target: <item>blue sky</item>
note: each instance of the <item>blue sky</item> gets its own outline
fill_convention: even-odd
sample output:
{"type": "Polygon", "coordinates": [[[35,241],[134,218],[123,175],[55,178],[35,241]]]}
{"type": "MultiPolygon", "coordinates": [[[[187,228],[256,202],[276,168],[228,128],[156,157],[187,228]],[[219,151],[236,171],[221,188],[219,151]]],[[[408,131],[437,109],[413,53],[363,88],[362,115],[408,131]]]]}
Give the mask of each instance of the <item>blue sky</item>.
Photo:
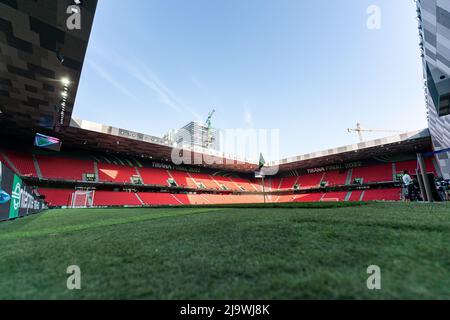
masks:
{"type": "MultiPolygon", "coordinates": [[[[159,136],[171,128],[179,128],[191,120],[205,121],[208,113],[213,107],[217,111],[212,124],[220,129],[235,128],[280,129],[280,157],[292,156],[358,142],[357,136],[347,133],[346,128],[354,126],[359,120],[365,127],[379,129],[413,130],[426,128],[426,122],[421,65],[419,57],[417,26],[414,3],[410,0],[208,0],[100,0],[98,6],[75,106],[74,116],[80,118],[159,136]],[[369,30],[366,25],[368,17],[366,10],[370,4],[381,7],[381,30],[369,30]]],[[[389,133],[367,134],[370,139],[390,134],[389,133]]]]}

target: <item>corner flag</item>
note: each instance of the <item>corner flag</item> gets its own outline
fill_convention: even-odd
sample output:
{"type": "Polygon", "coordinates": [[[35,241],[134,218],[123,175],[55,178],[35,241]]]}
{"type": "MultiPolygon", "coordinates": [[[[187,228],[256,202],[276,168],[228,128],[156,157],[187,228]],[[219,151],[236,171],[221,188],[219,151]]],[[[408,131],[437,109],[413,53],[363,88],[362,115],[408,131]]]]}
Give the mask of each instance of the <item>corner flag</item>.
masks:
{"type": "Polygon", "coordinates": [[[260,153],[259,164],[259,170],[261,170],[261,169],[265,164],[266,163],[264,158],[262,154],[263,153],[260,153]]]}

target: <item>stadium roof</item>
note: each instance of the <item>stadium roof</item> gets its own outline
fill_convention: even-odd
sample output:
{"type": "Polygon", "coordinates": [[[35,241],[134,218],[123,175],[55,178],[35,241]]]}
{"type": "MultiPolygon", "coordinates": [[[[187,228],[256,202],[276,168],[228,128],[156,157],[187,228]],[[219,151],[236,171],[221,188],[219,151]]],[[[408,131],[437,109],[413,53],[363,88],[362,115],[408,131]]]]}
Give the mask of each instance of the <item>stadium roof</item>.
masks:
{"type": "Polygon", "coordinates": [[[12,123],[18,127],[27,128],[44,127],[58,130],[69,125],[85,55],[97,4],[97,0],[85,0],[79,5],[81,18],[81,29],[69,30],[66,23],[75,8],[70,8],[75,2],[71,0],[45,1],[13,0],[0,0],[0,108],[3,120],[12,123]],[[69,87],[65,94],[65,86],[69,87]],[[70,81],[66,83],[63,79],[70,81]]]}
{"type": "Polygon", "coordinates": [[[404,133],[387,137],[326,150],[284,159],[278,161],[270,162],[267,166],[279,166],[279,171],[283,172],[293,170],[322,166],[326,165],[344,163],[376,157],[380,157],[389,154],[397,154],[403,152],[424,152],[430,150],[431,146],[431,137],[428,129],[424,129],[417,131],[404,133]]]}

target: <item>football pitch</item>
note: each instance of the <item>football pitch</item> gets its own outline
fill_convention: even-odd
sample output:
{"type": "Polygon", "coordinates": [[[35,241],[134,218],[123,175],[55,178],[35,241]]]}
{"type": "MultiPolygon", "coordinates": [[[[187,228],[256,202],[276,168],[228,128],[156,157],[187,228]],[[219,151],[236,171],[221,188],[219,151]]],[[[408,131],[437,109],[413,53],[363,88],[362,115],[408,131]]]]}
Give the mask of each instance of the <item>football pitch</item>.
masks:
{"type": "Polygon", "coordinates": [[[274,208],[269,206],[241,207],[84,209],[59,209],[13,221],[0,223],[0,299],[401,299],[448,299],[450,295],[450,205],[440,205],[401,203],[372,203],[339,207],[335,204],[307,205],[274,208]],[[380,266],[381,274],[381,290],[368,290],[367,285],[367,268],[372,265],[380,266]],[[68,290],[67,285],[67,267],[77,265],[81,271],[81,290],[68,290]]]}

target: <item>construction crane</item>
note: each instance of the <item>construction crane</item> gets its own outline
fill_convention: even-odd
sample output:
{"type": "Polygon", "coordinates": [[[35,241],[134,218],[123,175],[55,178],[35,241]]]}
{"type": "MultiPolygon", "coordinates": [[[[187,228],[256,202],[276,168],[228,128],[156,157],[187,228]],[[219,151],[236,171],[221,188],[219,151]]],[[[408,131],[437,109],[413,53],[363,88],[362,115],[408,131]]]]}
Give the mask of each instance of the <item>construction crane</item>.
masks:
{"type": "Polygon", "coordinates": [[[214,109],[210,112],[209,113],[207,119],[205,122],[205,124],[207,136],[205,143],[205,147],[208,148],[210,147],[214,139],[213,138],[211,135],[212,128],[212,124],[211,119],[215,112],[215,109],[214,109]]]}
{"type": "Polygon", "coordinates": [[[349,128],[346,130],[350,133],[354,132],[358,133],[359,138],[360,142],[362,142],[364,141],[363,136],[363,132],[378,132],[395,133],[399,133],[402,131],[393,130],[389,130],[371,129],[363,129],[360,123],[356,123],[356,128],[353,129],[349,128]]]}

